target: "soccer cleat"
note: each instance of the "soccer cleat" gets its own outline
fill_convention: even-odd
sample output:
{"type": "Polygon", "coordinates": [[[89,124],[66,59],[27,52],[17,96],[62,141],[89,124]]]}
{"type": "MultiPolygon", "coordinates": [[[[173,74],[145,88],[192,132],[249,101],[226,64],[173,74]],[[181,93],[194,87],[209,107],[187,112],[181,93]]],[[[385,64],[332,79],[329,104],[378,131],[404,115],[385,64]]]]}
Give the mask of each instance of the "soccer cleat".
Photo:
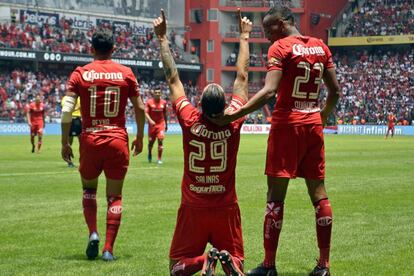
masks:
{"type": "Polygon", "coordinates": [[[236,266],[231,255],[228,251],[224,250],[223,250],[219,252],[218,257],[222,265],[223,269],[226,273],[226,275],[235,276],[244,276],[243,272],[236,266]]]}
{"type": "Polygon", "coordinates": [[[249,270],[246,274],[246,276],[278,276],[275,266],[269,267],[264,267],[263,264],[259,264],[256,268],[249,270]]]}
{"type": "Polygon", "coordinates": [[[75,166],[73,162],[69,162],[68,165],[69,168],[75,168],[75,166]]]}
{"type": "Polygon", "coordinates": [[[214,247],[210,249],[208,253],[201,272],[201,276],[214,276],[215,274],[215,268],[218,258],[219,251],[215,248],[214,247]]]}
{"type": "Polygon", "coordinates": [[[111,261],[115,261],[116,259],[111,252],[107,251],[104,251],[102,256],[102,260],[105,261],[109,262],[111,261]]]}
{"type": "Polygon", "coordinates": [[[330,272],[328,267],[323,267],[318,264],[310,273],[309,275],[312,276],[330,276],[330,272]]]}
{"type": "Polygon", "coordinates": [[[98,256],[99,248],[99,237],[97,233],[95,232],[93,232],[90,236],[86,251],[86,254],[89,260],[93,260],[98,256]]]}
{"type": "Polygon", "coordinates": [[[148,162],[151,163],[152,161],[152,154],[150,153],[148,153],[148,162]]]}
{"type": "Polygon", "coordinates": [[[157,163],[159,165],[163,164],[164,163],[160,160],[158,160],[157,163]]]}
{"type": "Polygon", "coordinates": [[[32,147],[31,153],[34,153],[35,151],[35,146],[33,144],[32,147]]]}

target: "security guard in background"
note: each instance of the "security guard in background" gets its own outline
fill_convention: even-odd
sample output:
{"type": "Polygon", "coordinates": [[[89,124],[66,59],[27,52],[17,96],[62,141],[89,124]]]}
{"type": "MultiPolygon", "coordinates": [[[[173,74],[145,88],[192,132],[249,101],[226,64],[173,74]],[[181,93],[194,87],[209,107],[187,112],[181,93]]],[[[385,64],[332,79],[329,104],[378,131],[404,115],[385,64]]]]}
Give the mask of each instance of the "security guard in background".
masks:
{"type": "MultiPolygon", "coordinates": [[[[78,143],[80,140],[80,136],[82,129],[81,115],[80,102],[80,97],[78,97],[76,102],[75,107],[72,113],[72,120],[70,133],[69,140],[70,145],[72,145],[73,141],[73,137],[78,137],[78,143]]],[[[62,99],[61,104],[63,108],[63,106],[65,101],[67,97],[68,96],[64,96],[62,99]]],[[[68,167],[74,167],[76,166],[72,162],[68,162],[68,167]]]]}

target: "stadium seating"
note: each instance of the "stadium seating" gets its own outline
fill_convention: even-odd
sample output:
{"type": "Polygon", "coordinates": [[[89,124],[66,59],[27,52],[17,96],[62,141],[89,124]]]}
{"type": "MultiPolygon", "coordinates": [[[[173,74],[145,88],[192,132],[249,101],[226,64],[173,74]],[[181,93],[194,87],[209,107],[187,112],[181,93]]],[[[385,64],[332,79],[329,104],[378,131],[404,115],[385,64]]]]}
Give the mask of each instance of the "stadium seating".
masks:
{"type": "Polygon", "coordinates": [[[365,1],[364,5],[354,10],[350,16],[344,16],[346,27],[344,32],[344,36],[381,36],[413,34],[414,32],[414,4],[412,1],[400,0],[389,0],[385,1],[381,0],[374,0],[370,1],[365,1]]]}
{"type": "MultiPolygon", "coordinates": [[[[90,40],[94,29],[83,31],[70,27],[70,21],[64,19],[60,20],[60,26],[57,27],[46,24],[42,26],[27,24],[18,24],[8,23],[0,24],[0,48],[12,48],[38,50],[50,51],[68,53],[79,53],[86,54],[90,53],[90,40]]],[[[152,60],[159,59],[159,55],[158,44],[154,36],[151,28],[145,28],[145,34],[141,29],[139,33],[135,33],[136,28],[131,27],[124,30],[119,30],[114,33],[117,49],[113,56],[124,58],[135,58],[152,60]]],[[[175,59],[179,61],[190,61],[184,58],[186,56],[182,48],[177,46],[177,44],[172,43],[171,47],[175,59]]],[[[102,25],[102,27],[111,27],[108,25],[102,25]]]]}

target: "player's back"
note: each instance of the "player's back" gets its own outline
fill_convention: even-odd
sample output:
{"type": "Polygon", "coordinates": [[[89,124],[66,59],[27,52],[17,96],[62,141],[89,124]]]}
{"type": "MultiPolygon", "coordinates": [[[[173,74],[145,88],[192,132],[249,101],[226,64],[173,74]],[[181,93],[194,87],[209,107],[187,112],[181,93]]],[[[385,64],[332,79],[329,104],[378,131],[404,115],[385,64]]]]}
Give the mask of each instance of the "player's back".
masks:
{"type": "Polygon", "coordinates": [[[81,112],[83,121],[82,126],[84,132],[105,135],[109,135],[115,132],[125,132],[125,111],[128,98],[134,96],[138,96],[136,79],[131,69],[122,65],[109,60],[95,60],[95,61],[82,67],[79,67],[73,72],[68,84],[70,91],[74,92],[79,96],[82,103],[81,108],[81,112]]]}
{"type": "Polygon", "coordinates": [[[277,93],[277,100],[271,123],[280,125],[287,124],[292,125],[315,124],[321,124],[318,102],[320,86],[325,69],[334,67],[330,50],[320,39],[306,36],[289,36],[275,42],[269,49],[269,59],[268,70],[281,70],[283,75],[277,93]]]}
{"type": "Polygon", "coordinates": [[[189,103],[176,113],[183,131],[184,165],[184,173],[182,183],[182,203],[188,205],[199,207],[219,207],[233,204],[237,202],[237,198],[235,188],[235,171],[240,138],[240,129],[244,119],[238,120],[227,125],[221,127],[212,123],[185,99],[189,103]]]}

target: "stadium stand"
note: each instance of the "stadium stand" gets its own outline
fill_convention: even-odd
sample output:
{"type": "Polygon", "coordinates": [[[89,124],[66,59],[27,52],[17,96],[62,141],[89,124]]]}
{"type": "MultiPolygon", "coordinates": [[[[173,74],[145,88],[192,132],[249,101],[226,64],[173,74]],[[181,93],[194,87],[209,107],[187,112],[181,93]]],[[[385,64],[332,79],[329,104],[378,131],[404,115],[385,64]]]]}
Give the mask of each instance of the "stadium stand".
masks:
{"type": "MultiPolygon", "coordinates": [[[[77,53],[86,54],[90,53],[90,40],[95,27],[85,31],[71,27],[71,21],[61,18],[59,26],[54,26],[46,24],[40,25],[21,23],[16,24],[12,23],[5,23],[0,25],[0,48],[13,48],[31,50],[38,50],[68,53],[77,53]]],[[[142,26],[142,28],[130,27],[115,31],[115,37],[117,48],[113,56],[124,58],[136,58],[152,60],[159,58],[159,50],[151,28],[142,26]]],[[[181,61],[193,61],[193,56],[189,60],[185,54],[183,48],[178,47],[177,43],[172,43],[172,48],[175,59],[181,61]]],[[[103,24],[100,27],[112,28],[109,24],[103,24]]]]}
{"type": "MultiPolygon", "coordinates": [[[[414,48],[399,50],[392,48],[377,47],[370,50],[354,50],[350,52],[336,54],[334,58],[337,66],[337,74],[341,89],[342,96],[339,101],[335,115],[338,124],[385,124],[388,112],[393,112],[396,116],[399,125],[413,124],[414,96],[414,48]]],[[[321,98],[325,97],[326,91],[321,92],[321,98]]]]}
{"type": "Polygon", "coordinates": [[[381,0],[371,0],[366,2],[361,6],[355,8],[350,14],[344,13],[342,24],[346,24],[346,27],[343,36],[374,36],[399,35],[414,34],[414,2],[405,0],[389,0],[385,1],[381,0]]]}

